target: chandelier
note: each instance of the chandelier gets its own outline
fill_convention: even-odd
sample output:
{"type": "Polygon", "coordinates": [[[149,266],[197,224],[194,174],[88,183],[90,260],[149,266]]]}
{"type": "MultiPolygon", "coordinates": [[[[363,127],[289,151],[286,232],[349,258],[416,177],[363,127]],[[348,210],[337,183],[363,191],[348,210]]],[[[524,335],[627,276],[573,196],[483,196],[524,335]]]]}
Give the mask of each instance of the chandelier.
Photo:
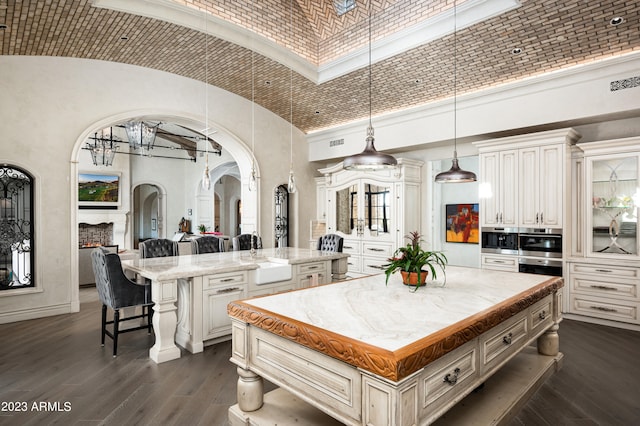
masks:
{"type": "Polygon", "coordinates": [[[112,166],[113,161],[117,150],[119,148],[117,144],[119,141],[113,138],[112,126],[107,129],[102,129],[100,138],[97,131],[95,132],[91,142],[87,142],[86,148],[90,151],[93,163],[96,166],[102,165],[107,166],[112,166]]]}
{"type": "Polygon", "coordinates": [[[143,121],[129,121],[124,124],[129,142],[130,149],[135,150],[139,149],[143,152],[147,151],[153,148],[155,142],[156,132],[160,123],[153,125],[148,124],[143,121]]]}

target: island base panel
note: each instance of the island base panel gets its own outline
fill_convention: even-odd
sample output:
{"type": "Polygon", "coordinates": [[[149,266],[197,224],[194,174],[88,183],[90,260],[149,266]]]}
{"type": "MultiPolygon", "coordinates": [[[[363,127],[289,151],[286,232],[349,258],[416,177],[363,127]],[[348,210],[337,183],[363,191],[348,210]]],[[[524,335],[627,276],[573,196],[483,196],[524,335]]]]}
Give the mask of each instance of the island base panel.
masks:
{"type": "MultiPolygon", "coordinates": [[[[471,393],[437,420],[433,425],[459,424],[484,426],[490,424],[506,424],[520,409],[550,375],[561,368],[563,357],[562,353],[552,356],[539,355],[534,347],[528,346],[486,381],[480,391],[471,393]]],[[[341,425],[343,424],[285,390],[279,388],[264,395],[264,405],[258,410],[244,413],[236,404],[229,409],[229,422],[231,426],[249,425],[262,426],[271,425],[285,426],[316,425],[320,426],[341,425]]]]}

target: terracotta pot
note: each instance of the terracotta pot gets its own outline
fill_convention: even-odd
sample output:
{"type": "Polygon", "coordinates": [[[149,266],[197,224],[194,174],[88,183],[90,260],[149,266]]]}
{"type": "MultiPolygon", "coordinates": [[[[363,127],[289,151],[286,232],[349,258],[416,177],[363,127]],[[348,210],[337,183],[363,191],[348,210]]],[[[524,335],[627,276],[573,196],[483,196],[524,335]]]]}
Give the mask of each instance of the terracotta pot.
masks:
{"type": "MultiPolygon", "coordinates": [[[[412,272],[400,271],[402,276],[403,282],[406,285],[414,285],[412,286],[418,285],[418,275],[416,272],[412,272]]],[[[420,275],[420,285],[423,285],[425,283],[428,273],[427,271],[422,271],[420,275]]]]}

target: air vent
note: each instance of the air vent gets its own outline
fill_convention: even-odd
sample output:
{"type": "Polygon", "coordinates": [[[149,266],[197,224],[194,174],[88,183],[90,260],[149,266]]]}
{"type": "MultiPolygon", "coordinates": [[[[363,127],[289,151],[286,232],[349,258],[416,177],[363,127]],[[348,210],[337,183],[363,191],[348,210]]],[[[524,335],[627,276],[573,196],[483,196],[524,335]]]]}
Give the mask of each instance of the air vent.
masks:
{"type": "Polygon", "coordinates": [[[329,143],[330,147],[334,147],[336,146],[343,145],[344,143],[344,139],[337,139],[335,140],[331,140],[329,143]]]}
{"type": "Polygon", "coordinates": [[[632,88],[640,86],[640,76],[635,76],[637,77],[632,77],[620,80],[610,82],[610,91],[615,91],[632,88]]]}

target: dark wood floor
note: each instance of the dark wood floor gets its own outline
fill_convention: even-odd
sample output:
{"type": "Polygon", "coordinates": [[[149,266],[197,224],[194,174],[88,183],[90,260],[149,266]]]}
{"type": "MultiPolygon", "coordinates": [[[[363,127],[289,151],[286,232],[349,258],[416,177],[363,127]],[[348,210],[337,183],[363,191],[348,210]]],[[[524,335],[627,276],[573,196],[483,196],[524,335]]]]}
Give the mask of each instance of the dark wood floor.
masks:
{"type": "MultiPolygon", "coordinates": [[[[119,357],[112,359],[110,341],[104,348],[99,345],[99,303],[93,301],[81,304],[81,313],[0,325],[0,425],[43,425],[47,424],[82,425],[98,424],[115,425],[227,425],[227,408],[236,401],[236,368],[228,361],[230,354],[230,342],[207,347],[203,353],[194,355],[183,352],[183,358],[159,365],[148,360],[148,350],[154,338],[141,331],[123,335],[119,346],[119,357]]],[[[640,425],[640,333],[579,322],[566,320],[561,325],[561,348],[565,355],[563,368],[547,381],[520,412],[510,425],[640,425]]]]}

